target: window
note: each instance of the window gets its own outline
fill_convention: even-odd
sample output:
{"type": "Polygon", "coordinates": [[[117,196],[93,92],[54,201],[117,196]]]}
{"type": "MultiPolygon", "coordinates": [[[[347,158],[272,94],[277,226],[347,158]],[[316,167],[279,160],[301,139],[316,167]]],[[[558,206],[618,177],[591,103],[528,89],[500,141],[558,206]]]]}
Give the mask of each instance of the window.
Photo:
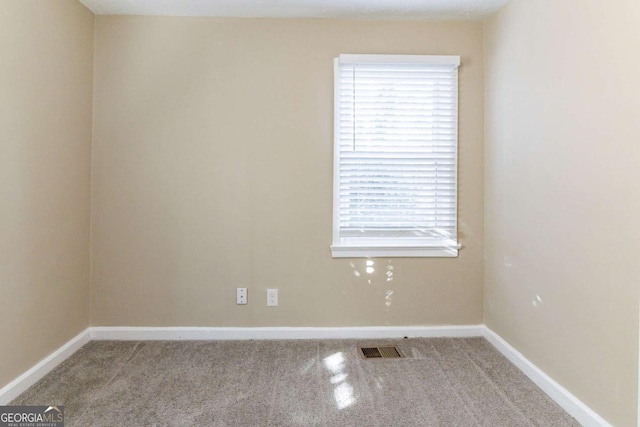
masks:
{"type": "Polygon", "coordinates": [[[457,81],[459,56],[367,55],[341,55],[334,60],[335,94],[334,176],[333,257],[456,257],[460,246],[457,241],[457,81]]]}

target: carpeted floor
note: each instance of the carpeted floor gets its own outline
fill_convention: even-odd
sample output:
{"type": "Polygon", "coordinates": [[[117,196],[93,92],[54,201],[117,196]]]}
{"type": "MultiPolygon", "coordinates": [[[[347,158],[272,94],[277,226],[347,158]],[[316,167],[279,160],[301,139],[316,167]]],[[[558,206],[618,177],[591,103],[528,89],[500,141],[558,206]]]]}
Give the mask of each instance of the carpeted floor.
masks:
{"type": "Polygon", "coordinates": [[[419,339],[360,341],[350,340],[256,341],[91,342],[11,403],[15,405],[64,405],[66,426],[395,426],[543,426],[558,427],[579,425],[481,337],[468,339],[419,339]],[[356,345],[397,345],[406,359],[363,360],[357,353],[356,345]]]}

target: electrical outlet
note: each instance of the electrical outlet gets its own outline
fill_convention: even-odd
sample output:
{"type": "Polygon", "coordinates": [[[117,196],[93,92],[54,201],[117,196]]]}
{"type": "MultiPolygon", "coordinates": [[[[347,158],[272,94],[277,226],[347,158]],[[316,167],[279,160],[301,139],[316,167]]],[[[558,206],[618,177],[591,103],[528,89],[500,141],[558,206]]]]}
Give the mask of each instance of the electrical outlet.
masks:
{"type": "Polygon", "coordinates": [[[278,289],[267,289],[267,306],[278,306],[278,289]]]}
{"type": "Polygon", "coordinates": [[[242,305],[247,304],[247,288],[237,288],[236,302],[238,305],[242,305]]]}

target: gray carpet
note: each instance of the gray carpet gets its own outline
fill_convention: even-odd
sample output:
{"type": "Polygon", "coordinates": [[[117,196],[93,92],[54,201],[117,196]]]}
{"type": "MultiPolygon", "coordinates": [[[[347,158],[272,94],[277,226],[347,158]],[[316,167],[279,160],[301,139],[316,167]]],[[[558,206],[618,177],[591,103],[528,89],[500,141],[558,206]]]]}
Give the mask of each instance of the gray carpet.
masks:
{"type": "Polygon", "coordinates": [[[463,426],[560,426],[580,426],[483,338],[466,339],[415,339],[366,341],[340,340],[269,341],[91,342],[11,403],[15,405],[65,405],[66,426],[463,426]],[[357,352],[356,345],[382,345],[397,345],[407,359],[362,360],[357,352]]]}

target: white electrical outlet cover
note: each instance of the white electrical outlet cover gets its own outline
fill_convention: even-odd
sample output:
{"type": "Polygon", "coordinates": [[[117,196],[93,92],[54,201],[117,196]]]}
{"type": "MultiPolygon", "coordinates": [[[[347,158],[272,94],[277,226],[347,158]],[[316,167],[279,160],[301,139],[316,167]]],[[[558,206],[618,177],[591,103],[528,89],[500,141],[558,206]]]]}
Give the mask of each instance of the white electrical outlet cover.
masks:
{"type": "Polygon", "coordinates": [[[237,305],[242,305],[247,304],[247,288],[237,288],[236,301],[237,305]]]}
{"type": "Polygon", "coordinates": [[[278,289],[267,289],[267,306],[278,306],[278,289]]]}

